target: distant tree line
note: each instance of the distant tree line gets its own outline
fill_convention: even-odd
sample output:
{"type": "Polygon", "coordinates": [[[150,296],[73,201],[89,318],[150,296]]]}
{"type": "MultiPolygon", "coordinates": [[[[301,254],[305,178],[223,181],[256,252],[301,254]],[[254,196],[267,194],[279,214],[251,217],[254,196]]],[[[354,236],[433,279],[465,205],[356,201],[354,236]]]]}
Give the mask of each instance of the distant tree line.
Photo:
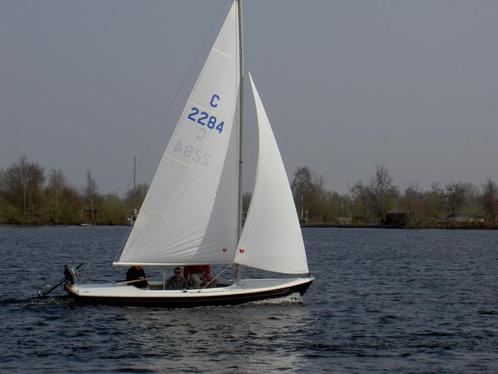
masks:
{"type": "MultiPolygon", "coordinates": [[[[413,184],[403,191],[396,185],[387,169],[383,166],[378,166],[373,174],[368,180],[355,183],[346,195],[325,189],[323,177],[317,174],[307,167],[299,167],[294,174],[291,187],[298,215],[303,223],[318,224],[344,224],[361,225],[384,224],[387,216],[393,212],[402,213],[406,218],[406,224],[410,227],[457,227],[462,224],[472,224],[484,227],[498,227],[498,187],[495,181],[489,179],[479,186],[469,183],[455,182],[442,186],[434,183],[428,190],[423,190],[413,184]]],[[[116,194],[104,194],[99,192],[97,183],[91,172],[87,170],[85,185],[79,189],[71,186],[61,170],[51,169],[47,172],[38,164],[23,157],[5,170],[0,169],[0,224],[50,224],[59,225],[92,224],[115,225],[124,224],[139,210],[148,189],[147,184],[140,184],[128,191],[123,198],[116,194]]],[[[246,193],[243,198],[243,210],[247,211],[252,194],[246,193]]]]}
{"type": "Polygon", "coordinates": [[[374,174],[366,181],[360,181],[354,184],[349,192],[343,195],[326,189],[323,182],[323,177],[315,173],[307,167],[299,167],[294,174],[291,187],[298,214],[302,222],[311,223],[352,224],[382,224],[390,212],[397,212],[405,216],[407,227],[456,227],[469,224],[487,227],[498,225],[498,190],[496,182],[490,179],[480,186],[476,186],[471,183],[454,182],[443,186],[436,183],[431,186],[429,190],[423,190],[415,185],[410,186],[403,191],[396,185],[387,169],[383,166],[378,166],[374,174]]]}
{"type": "Polygon", "coordinates": [[[71,186],[61,170],[51,169],[46,173],[43,167],[22,157],[19,160],[5,170],[0,169],[0,224],[50,224],[63,225],[86,224],[104,224],[109,225],[126,224],[129,217],[133,215],[135,209],[139,209],[147,191],[148,185],[140,184],[129,190],[123,199],[116,194],[103,194],[98,191],[97,183],[90,171],[86,171],[86,184],[79,190],[71,186]]]}

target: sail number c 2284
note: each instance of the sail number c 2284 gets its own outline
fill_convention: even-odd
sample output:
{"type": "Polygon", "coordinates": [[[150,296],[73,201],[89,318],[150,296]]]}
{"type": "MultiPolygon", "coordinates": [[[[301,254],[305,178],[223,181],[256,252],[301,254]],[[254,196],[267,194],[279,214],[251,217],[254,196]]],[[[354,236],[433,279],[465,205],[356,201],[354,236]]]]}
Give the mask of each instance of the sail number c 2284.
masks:
{"type": "MultiPolygon", "coordinates": [[[[215,116],[211,115],[211,116],[206,112],[201,110],[196,107],[192,107],[190,112],[187,116],[187,118],[196,123],[209,129],[214,129],[221,134],[223,130],[224,125],[224,121],[219,122],[215,116]]],[[[213,94],[210,99],[209,104],[212,108],[216,108],[220,105],[220,101],[221,97],[217,94],[213,94]]]]}

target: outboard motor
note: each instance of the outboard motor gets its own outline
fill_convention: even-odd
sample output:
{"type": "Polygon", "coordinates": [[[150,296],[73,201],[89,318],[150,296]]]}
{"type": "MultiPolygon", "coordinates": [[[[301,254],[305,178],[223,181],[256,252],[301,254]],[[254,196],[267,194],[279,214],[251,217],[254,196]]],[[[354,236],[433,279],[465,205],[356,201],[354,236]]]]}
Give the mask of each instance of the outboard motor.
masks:
{"type": "Polygon", "coordinates": [[[45,297],[57,288],[64,283],[64,287],[68,287],[77,282],[78,276],[77,270],[84,264],[82,262],[75,268],[66,264],[64,267],[64,278],[61,279],[54,283],[46,283],[38,292],[38,297],[45,297]]]}
{"type": "Polygon", "coordinates": [[[78,279],[78,274],[76,269],[72,266],[65,264],[64,267],[65,284],[66,286],[70,286],[76,283],[78,279]]]}

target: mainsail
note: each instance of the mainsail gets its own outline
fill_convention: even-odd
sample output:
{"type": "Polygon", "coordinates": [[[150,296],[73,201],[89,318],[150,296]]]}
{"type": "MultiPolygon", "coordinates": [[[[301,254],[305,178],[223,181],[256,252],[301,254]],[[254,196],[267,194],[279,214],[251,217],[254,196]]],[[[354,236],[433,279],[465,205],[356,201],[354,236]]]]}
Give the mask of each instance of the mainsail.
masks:
{"type": "Polygon", "coordinates": [[[235,120],[235,113],[239,91],[238,28],[238,3],[234,2],[215,41],[184,109],[154,177],[137,219],[120,258],[114,265],[153,265],[230,263],[233,259],[237,238],[237,183],[238,174],[235,120]]]}
{"type": "Polygon", "coordinates": [[[308,267],[303,239],[292,195],[283,162],[266,113],[254,83],[251,76],[249,75],[257,113],[259,140],[259,151],[257,165],[255,186],[249,209],[235,256],[235,263],[269,271],[292,274],[308,273],[308,267]]]}

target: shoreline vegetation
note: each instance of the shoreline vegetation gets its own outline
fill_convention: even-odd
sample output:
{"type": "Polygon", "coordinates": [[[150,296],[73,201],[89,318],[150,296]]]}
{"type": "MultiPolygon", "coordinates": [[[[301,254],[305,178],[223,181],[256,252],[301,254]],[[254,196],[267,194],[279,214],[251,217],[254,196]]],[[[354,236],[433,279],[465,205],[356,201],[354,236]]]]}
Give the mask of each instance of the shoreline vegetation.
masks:
{"type": "MultiPolygon", "coordinates": [[[[324,178],[307,167],[298,167],[292,178],[291,188],[302,227],[386,228],[455,229],[498,229],[498,188],[496,182],[490,178],[478,186],[471,183],[455,182],[442,186],[435,182],[427,191],[413,184],[401,192],[385,166],[378,166],[374,174],[366,180],[355,183],[347,194],[341,194],[324,188],[324,178]]],[[[122,197],[115,193],[100,193],[95,179],[90,170],[86,170],[86,184],[79,189],[72,186],[60,169],[50,169],[47,173],[43,167],[23,156],[8,168],[0,170],[0,224],[25,225],[126,225],[139,209],[148,189],[147,184],[139,184],[132,188],[122,197]]],[[[243,197],[244,212],[248,209],[251,193],[245,193],[243,197]]]]}

